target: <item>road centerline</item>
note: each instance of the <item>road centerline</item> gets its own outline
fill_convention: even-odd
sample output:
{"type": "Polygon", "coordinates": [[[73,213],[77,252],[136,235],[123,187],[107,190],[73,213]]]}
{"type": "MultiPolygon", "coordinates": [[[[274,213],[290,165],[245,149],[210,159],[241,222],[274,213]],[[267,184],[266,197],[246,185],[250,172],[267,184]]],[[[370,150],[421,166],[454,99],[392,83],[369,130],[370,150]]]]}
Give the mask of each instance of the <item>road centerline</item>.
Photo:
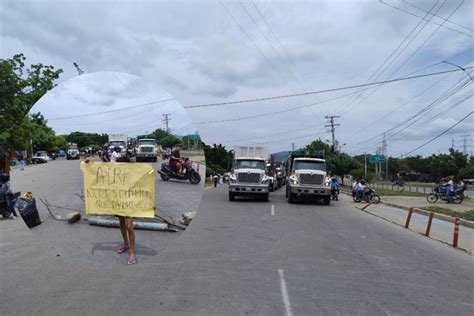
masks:
{"type": "Polygon", "coordinates": [[[271,206],[271,215],[274,216],[275,214],[275,207],[273,203],[271,206]]]}
{"type": "Polygon", "coordinates": [[[280,280],[280,285],[282,296],[286,311],[286,315],[289,316],[293,316],[289,298],[286,282],[284,277],[284,273],[283,269],[278,269],[280,280]]]}

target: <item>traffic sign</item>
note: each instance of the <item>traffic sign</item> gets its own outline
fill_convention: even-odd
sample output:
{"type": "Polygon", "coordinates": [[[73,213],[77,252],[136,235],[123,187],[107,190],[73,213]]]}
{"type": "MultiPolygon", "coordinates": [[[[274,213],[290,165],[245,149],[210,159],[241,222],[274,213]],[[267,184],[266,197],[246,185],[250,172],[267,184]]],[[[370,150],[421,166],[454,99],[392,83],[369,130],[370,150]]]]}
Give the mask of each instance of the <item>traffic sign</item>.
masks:
{"type": "Polygon", "coordinates": [[[375,164],[378,163],[384,163],[385,161],[385,156],[383,155],[370,155],[369,158],[369,163],[375,164]]]}

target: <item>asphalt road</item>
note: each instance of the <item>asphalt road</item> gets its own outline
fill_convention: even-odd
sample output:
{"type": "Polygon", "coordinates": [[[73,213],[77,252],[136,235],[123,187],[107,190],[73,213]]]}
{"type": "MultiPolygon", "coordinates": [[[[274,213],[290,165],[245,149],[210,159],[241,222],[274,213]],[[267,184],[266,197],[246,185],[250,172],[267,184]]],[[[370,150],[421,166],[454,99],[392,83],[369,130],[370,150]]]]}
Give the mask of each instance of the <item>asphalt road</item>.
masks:
{"type": "Polygon", "coordinates": [[[98,314],[227,315],[306,315],[335,314],[350,315],[359,314],[382,315],[472,315],[474,311],[474,261],[469,255],[436,241],[429,239],[357,210],[347,201],[337,201],[328,206],[313,204],[288,205],[281,190],[271,194],[270,203],[251,201],[228,202],[226,187],[206,188],[197,216],[188,229],[177,238],[172,239],[166,249],[145,260],[140,255],[138,265],[134,267],[114,265],[106,269],[74,264],[64,258],[29,249],[18,244],[7,258],[3,259],[2,282],[4,288],[15,287],[12,291],[3,290],[5,315],[98,314]],[[25,259],[28,253],[38,258],[35,264],[25,259]]]}
{"type": "MultiPolygon", "coordinates": [[[[123,265],[123,258],[115,254],[115,248],[121,239],[120,230],[112,228],[97,227],[79,223],[71,225],[66,222],[60,222],[53,219],[38,198],[45,199],[53,205],[84,211],[84,202],[76,195],[81,193],[83,189],[83,178],[79,160],[71,160],[59,159],[48,163],[29,166],[23,171],[13,169],[11,180],[13,191],[19,191],[23,192],[31,191],[36,199],[38,209],[43,223],[36,227],[32,228],[32,232],[53,252],[74,262],[96,266],[123,265]]],[[[203,182],[199,185],[193,185],[188,182],[173,180],[164,183],[156,173],[155,200],[158,214],[166,214],[176,219],[184,212],[197,210],[204,190],[203,182]]],[[[170,240],[178,237],[179,233],[136,230],[139,253],[144,261],[157,255],[162,249],[168,245],[170,240]]],[[[55,214],[63,216],[71,211],[52,208],[55,214]]],[[[154,169],[159,168],[160,163],[154,163],[154,169]]]]}

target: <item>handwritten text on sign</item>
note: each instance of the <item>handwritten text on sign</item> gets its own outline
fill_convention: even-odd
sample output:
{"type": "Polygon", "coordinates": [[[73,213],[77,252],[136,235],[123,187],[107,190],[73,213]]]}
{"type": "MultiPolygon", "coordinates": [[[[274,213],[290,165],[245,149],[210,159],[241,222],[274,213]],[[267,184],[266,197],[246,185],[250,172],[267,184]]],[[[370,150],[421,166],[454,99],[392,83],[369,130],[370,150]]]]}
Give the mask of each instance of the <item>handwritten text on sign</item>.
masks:
{"type": "Polygon", "coordinates": [[[86,204],[86,213],[116,215],[132,217],[154,217],[155,173],[151,164],[93,162],[80,164],[84,175],[84,192],[86,204]]]}

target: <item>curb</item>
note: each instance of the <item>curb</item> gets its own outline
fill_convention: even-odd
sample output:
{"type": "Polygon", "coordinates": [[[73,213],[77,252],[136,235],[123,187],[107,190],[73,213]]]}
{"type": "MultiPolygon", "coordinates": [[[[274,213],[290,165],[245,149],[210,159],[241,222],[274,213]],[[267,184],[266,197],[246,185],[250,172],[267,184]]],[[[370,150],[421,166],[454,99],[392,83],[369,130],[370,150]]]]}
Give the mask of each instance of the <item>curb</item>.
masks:
{"type": "MultiPolygon", "coordinates": [[[[404,225],[386,218],[377,214],[371,212],[361,207],[355,206],[355,208],[370,215],[374,216],[381,219],[406,229],[404,225]]],[[[412,232],[413,232],[425,237],[438,241],[451,247],[453,245],[446,241],[435,238],[431,236],[426,236],[422,233],[417,232],[409,228],[407,229],[412,232]]],[[[474,258],[473,252],[472,250],[468,248],[460,247],[455,248],[453,247],[455,249],[463,251],[469,255],[474,258]]],[[[431,213],[423,210],[420,210],[429,213],[431,213]]],[[[390,204],[384,203],[385,204],[389,205],[390,204]]],[[[453,217],[453,221],[454,223],[454,219],[453,217]]],[[[416,213],[415,209],[414,210],[416,213]]]]}
{"type": "MultiPolygon", "coordinates": [[[[455,219],[455,218],[450,216],[433,212],[435,218],[453,223],[454,223],[455,219]]],[[[460,225],[462,225],[470,228],[474,228],[474,222],[463,219],[460,219],[460,225]]],[[[430,212],[422,209],[417,208],[413,208],[414,212],[422,215],[429,216],[430,212]]],[[[410,208],[402,206],[401,206],[394,204],[381,201],[380,203],[393,207],[399,208],[400,209],[407,210],[410,208]]]]}

